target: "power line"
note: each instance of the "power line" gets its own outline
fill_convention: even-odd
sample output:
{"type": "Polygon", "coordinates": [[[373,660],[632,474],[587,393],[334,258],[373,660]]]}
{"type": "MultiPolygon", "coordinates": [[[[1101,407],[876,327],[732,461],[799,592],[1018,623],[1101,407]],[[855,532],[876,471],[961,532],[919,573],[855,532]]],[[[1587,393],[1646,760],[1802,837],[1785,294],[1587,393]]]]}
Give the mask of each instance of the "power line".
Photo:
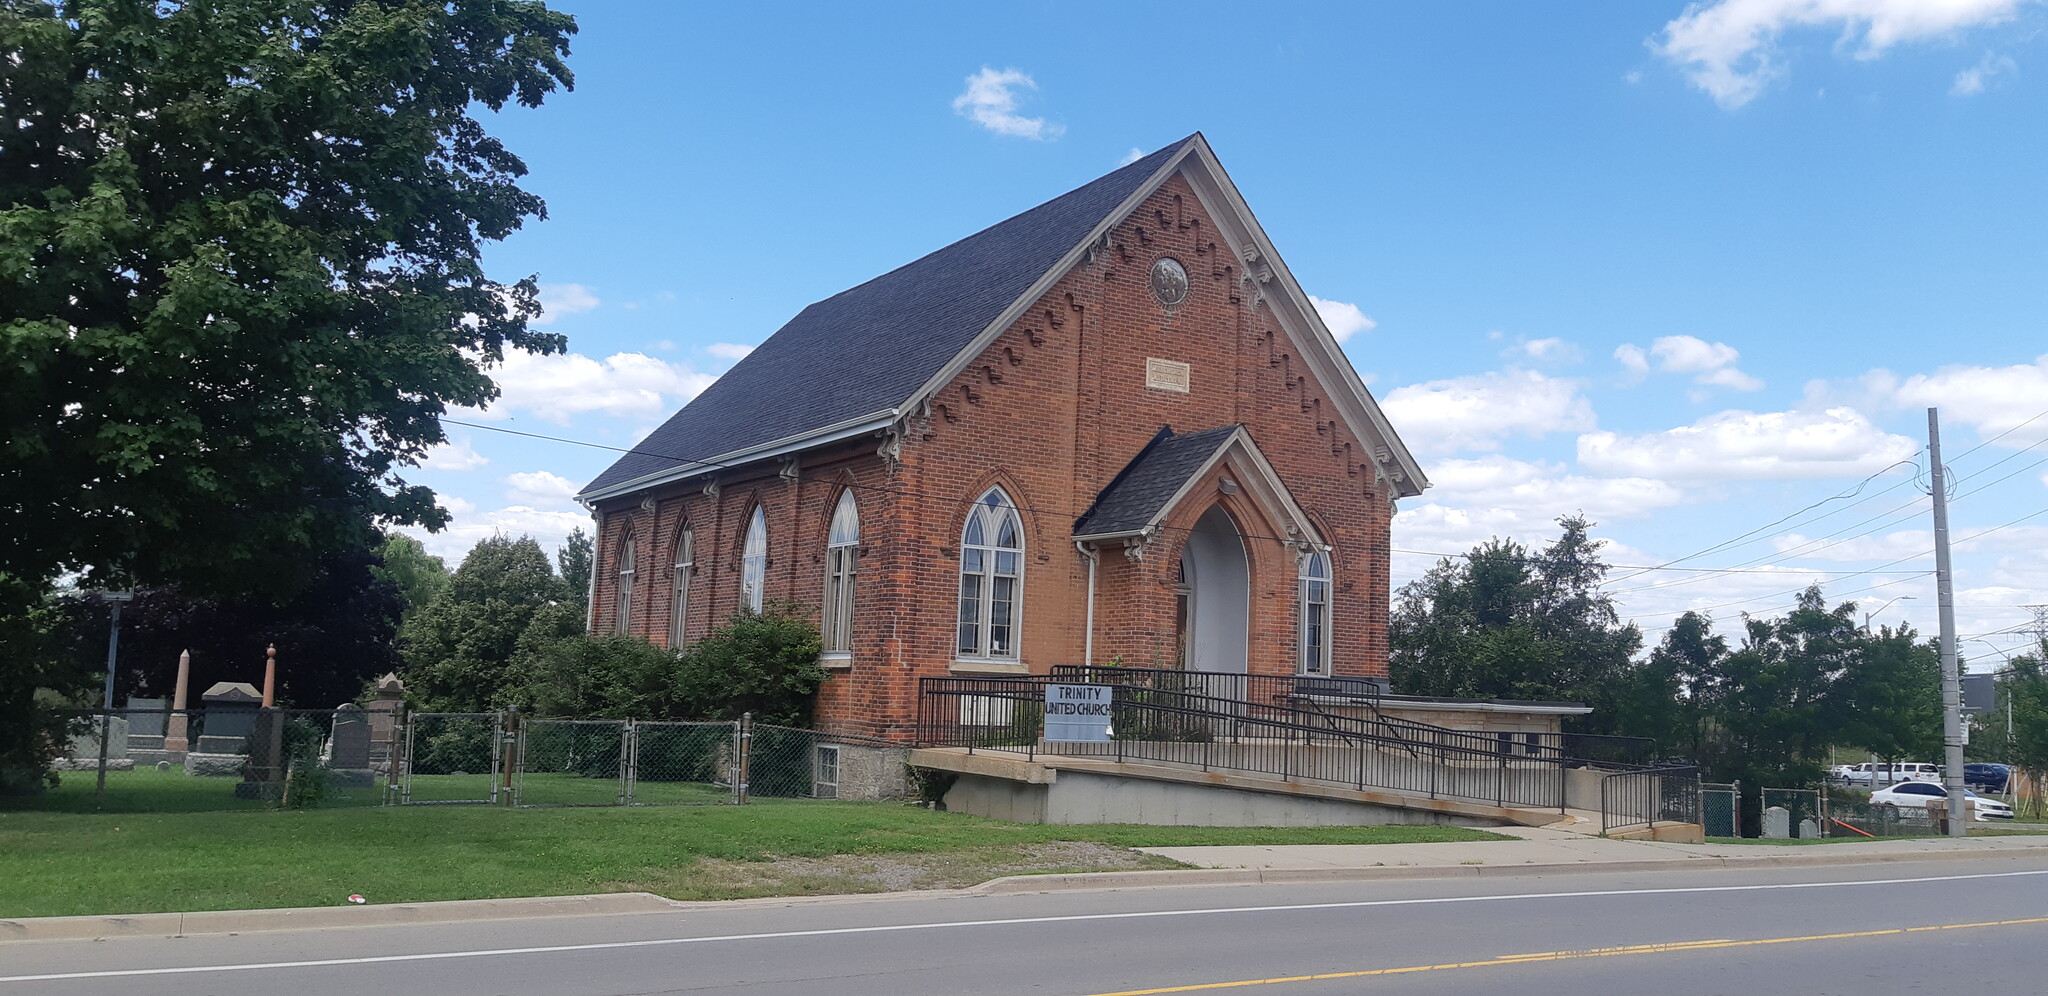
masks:
{"type": "MultiPolygon", "coordinates": [[[[1830,502],[1853,497],[1872,481],[1898,467],[1913,462],[1908,460],[1899,460],[1871,474],[1847,491],[1816,502],[1772,522],[1731,539],[1664,563],[1654,568],[1642,568],[1643,571],[1668,568],[1682,562],[1729,547],[1830,502]]],[[[1877,493],[1884,494],[1902,485],[1902,481],[1877,493]]],[[[1616,578],[1616,582],[1627,580],[1629,577],[1616,578]]]]}

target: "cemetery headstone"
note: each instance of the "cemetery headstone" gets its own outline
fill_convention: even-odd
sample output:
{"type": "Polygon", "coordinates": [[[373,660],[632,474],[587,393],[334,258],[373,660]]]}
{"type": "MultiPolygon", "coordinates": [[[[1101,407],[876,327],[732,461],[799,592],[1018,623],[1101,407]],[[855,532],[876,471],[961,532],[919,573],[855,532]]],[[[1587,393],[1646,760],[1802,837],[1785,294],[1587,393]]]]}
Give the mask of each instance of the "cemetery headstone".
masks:
{"type": "Polygon", "coordinates": [[[248,759],[247,752],[251,735],[255,730],[261,696],[254,686],[247,683],[218,682],[201,696],[205,705],[201,733],[184,762],[188,775],[215,777],[240,776],[248,759]]]}
{"type": "Polygon", "coordinates": [[[1766,809],[1763,814],[1762,827],[1762,837],[1773,839],[1787,839],[1791,837],[1791,812],[1784,807],[1774,806],[1766,809]]]}
{"type": "Polygon", "coordinates": [[[344,703],[334,710],[328,750],[329,783],[344,787],[368,787],[374,783],[374,774],[371,768],[371,729],[368,711],[351,703],[344,703]]]}

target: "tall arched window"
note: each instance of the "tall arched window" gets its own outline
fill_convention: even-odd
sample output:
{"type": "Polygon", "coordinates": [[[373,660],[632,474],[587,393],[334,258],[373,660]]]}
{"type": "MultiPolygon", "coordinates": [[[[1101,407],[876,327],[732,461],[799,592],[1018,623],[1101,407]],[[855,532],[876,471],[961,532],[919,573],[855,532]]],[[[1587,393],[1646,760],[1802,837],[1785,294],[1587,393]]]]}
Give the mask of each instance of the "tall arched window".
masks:
{"type": "Polygon", "coordinates": [[[968,515],[962,536],[960,593],[956,648],[958,656],[972,658],[1017,659],[1023,549],[1021,524],[1015,506],[1001,488],[992,488],[979,499],[968,515]]]}
{"type": "Polygon", "coordinates": [[[1301,674],[1327,676],[1330,672],[1330,561],[1327,553],[1319,551],[1302,557],[1300,563],[1298,599],[1300,615],[1299,666],[1301,674]]]}
{"type": "Polygon", "coordinates": [[[747,610],[758,612],[763,609],[767,544],[764,511],[757,505],[752,514],[745,536],[741,561],[742,572],[741,583],[741,604],[747,610]]]}
{"type": "Polygon", "coordinates": [[[831,520],[826,555],[826,583],[821,615],[821,640],[824,653],[830,655],[850,655],[854,584],[859,538],[858,512],[852,490],[842,491],[831,520]]]}
{"type": "Polygon", "coordinates": [[[671,648],[680,649],[684,646],[686,625],[688,614],[690,581],[694,571],[694,543],[693,530],[686,525],[680,529],[674,550],[672,601],[668,641],[671,648]]]}
{"type": "Polygon", "coordinates": [[[634,537],[629,534],[621,540],[619,551],[614,624],[613,632],[619,636],[629,635],[635,573],[636,546],[634,537]]]}

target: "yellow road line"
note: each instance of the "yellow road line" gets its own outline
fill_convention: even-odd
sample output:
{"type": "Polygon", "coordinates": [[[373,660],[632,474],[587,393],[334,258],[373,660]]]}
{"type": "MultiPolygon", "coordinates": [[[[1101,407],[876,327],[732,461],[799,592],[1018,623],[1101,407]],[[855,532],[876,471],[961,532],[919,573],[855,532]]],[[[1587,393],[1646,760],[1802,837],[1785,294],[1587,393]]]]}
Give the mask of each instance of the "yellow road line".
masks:
{"type": "Polygon", "coordinates": [[[1489,960],[1387,968],[1122,991],[1095,996],[1145,996],[1290,983],[1383,976],[1458,969],[1496,967],[1588,958],[1667,953],[1899,935],[1922,932],[2048,923],[2048,917],[2029,918],[1784,937],[1737,940],[1730,939],[1687,941],[1501,956],[1489,960]]]}

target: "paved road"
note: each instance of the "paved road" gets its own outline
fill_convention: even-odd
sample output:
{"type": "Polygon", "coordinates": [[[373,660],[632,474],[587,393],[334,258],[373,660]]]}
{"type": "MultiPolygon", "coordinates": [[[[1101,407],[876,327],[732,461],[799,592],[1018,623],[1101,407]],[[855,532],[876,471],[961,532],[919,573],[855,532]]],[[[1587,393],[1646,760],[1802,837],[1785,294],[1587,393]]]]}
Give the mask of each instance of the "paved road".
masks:
{"type": "Polygon", "coordinates": [[[1893,993],[1949,989],[1958,970],[1980,991],[2037,992],[2048,952],[2048,859],[2033,857],[1786,870],[1619,873],[1276,886],[1187,887],[1001,896],[898,897],[695,907],[667,913],[207,936],[0,944],[0,994],[93,994],[538,994],[553,996],[744,991],[801,994],[1205,992],[1264,980],[1258,991],[1305,996],[1355,992],[1571,994],[1893,993]]]}

